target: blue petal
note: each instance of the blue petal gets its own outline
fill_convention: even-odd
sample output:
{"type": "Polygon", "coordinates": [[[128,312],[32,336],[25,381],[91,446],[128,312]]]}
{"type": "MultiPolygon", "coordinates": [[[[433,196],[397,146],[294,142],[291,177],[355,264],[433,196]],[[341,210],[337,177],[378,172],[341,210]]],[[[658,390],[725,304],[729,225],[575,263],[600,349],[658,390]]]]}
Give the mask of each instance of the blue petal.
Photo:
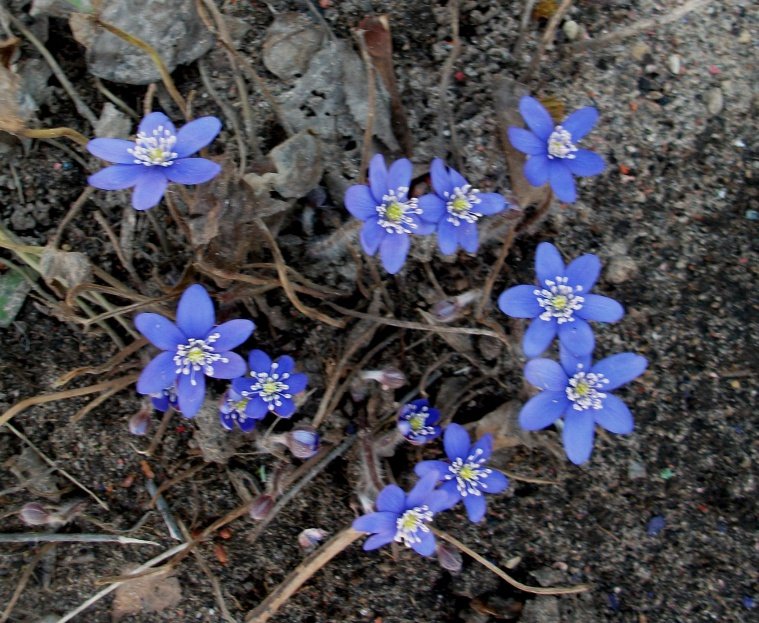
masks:
{"type": "Polygon", "coordinates": [[[477,455],[482,459],[486,460],[490,458],[493,450],[493,440],[492,435],[488,433],[489,434],[485,434],[472,445],[468,452],[468,455],[477,455]]]}
{"type": "Polygon", "coordinates": [[[432,223],[438,223],[446,213],[446,204],[440,197],[434,194],[426,194],[419,198],[418,205],[423,211],[421,218],[425,221],[432,223]]]}
{"type": "Polygon", "coordinates": [[[180,299],[177,310],[177,325],[188,338],[204,339],[215,323],[215,314],[212,300],[203,286],[199,284],[194,284],[186,289],[180,299]]]}
{"type": "Polygon", "coordinates": [[[248,433],[254,430],[257,424],[257,420],[249,417],[240,417],[238,424],[242,432],[248,433]]]}
{"type": "Polygon", "coordinates": [[[525,378],[533,385],[543,390],[558,391],[564,391],[568,383],[568,378],[561,365],[557,362],[550,359],[541,358],[529,361],[526,365],[524,371],[525,378]]]}
{"type": "Polygon", "coordinates": [[[431,532],[424,532],[420,530],[417,534],[419,541],[411,544],[411,548],[422,556],[430,556],[436,551],[436,544],[434,536],[431,532]]]}
{"type": "Polygon", "coordinates": [[[587,371],[591,369],[592,360],[590,352],[582,355],[577,355],[560,343],[559,353],[561,364],[568,377],[574,376],[577,372],[582,370],[587,371]]]}
{"type": "Polygon", "coordinates": [[[382,241],[380,247],[380,254],[382,263],[386,271],[390,274],[395,274],[399,272],[405,262],[410,246],[410,239],[408,234],[388,234],[382,241]]]}
{"type": "Polygon", "coordinates": [[[415,474],[421,478],[433,472],[437,475],[437,479],[441,481],[445,474],[449,472],[449,463],[438,460],[429,460],[425,461],[422,461],[416,464],[414,468],[415,474]]]}
{"type": "Polygon", "coordinates": [[[187,343],[187,338],[172,321],[158,314],[152,313],[141,313],[135,319],[135,326],[152,344],[163,350],[175,350],[177,345],[183,343],[187,343]]]}
{"type": "Polygon", "coordinates": [[[269,373],[271,370],[272,360],[263,350],[255,349],[249,352],[248,362],[251,372],[262,372],[269,373]]]}
{"type": "Polygon", "coordinates": [[[536,357],[545,351],[549,346],[556,335],[557,331],[557,324],[554,318],[546,322],[539,318],[535,318],[531,323],[524,335],[522,345],[526,357],[530,359],[536,357]]]}
{"type": "Polygon", "coordinates": [[[506,290],[498,297],[498,308],[505,314],[515,318],[534,318],[540,314],[542,309],[538,302],[535,293],[535,286],[527,285],[517,285],[506,290]]]}
{"type": "Polygon", "coordinates": [[[404,513],[406,509],[405,501],[406,496],[403,490],[395,484],[392,484],[387,486],[379,492],[375,502],[375,507],[380,511],[388,511],[400,515],[404,513]]]}
{"type": "Polygon", "coordinates": [[[455,479],[445,481],[440,487],[439,490],[444,492],[448,495],[447,508],[453,508],[462,498],[462,497],[458,489],[457,483],[455,479]]]}
{"type": "Polygon", "coordinates": [[[370,551],[376,549],[394,541],[395,535],[395,529],[391,532],[384,532],[375,534],[367,539],[362,548],[366,551],[370,551]]]}
{"type": "Polygon", "coordinates": [[[467,180],[456,170],[449,167],[448,171],[452,187],[461,189],[468,184],[467,180]]]}
{"type": "Polygon", "coordinates": [[[275,363],[277,364],[276,371],[280,374],[291,373],[295,366],[295,361],[291,356],[287,355],[282,355],[276,359],[275,363]]]}
{"type": "Polygon", "coordinates": [[[468,517],[471,522],[476,523],[482,520],[486,511],[486,503],[484,495],[468,495],[463,498],[463,502],[467,512],[468,517]]]}
{"type": "Polygon", "coordinates": [[[447,167],[442,159],[437,158],[432,161],[430,169],[430,173],[433,189],[439,196],[443,197],[452,192],[454,187],[451,182],[447,167]]]}
{"type": "MultiPolygon", "coordinates": [[[[245,408],[245,412],[252,420],[261,420],[267,415],[269,411],[267,402],[262,399],[259,395],[252,396],[245,408]]],[[[251,388],[249,384],[248,389],[251,388]]]]}
{"type": "Polygon", "coordinates": [[[255,325],[252,321],[244,319],[236,319],[224,323],[214,328],[210,331],[210,335],[218,334],[219,337],[213,342],[213,346],[216,351],[225,351],[230,350],[240,345],[248,339],[255,329],[255,325]]]}
{"type": "Polygon", "coordinates": [[[369,166],[369,182],[372,194],[375,200],[375,205],[383,203],[383,198],[387,193],[388,188],[387,181],[387,171],[384,157],[380,154],[376,154],[371,160],[369,166]]]}
{"type": "Polygon", "coordinates": [[[246,367],[244,359],[239,355],[231,351],[223,351],[219,353],[229,361],[218,361],[213,363],[213,372],[208,376],[219,379],[234,379],[246,373],[246,367]]]}
{"type": "Polygon", "coordinates": [[[596,363],[591,370],[595,373],[601,373],[609,380],[609,384],[604,386],[604,391],[611,391],[631,381],[641,375],[647,369],[647,360],[643,357],[634,353],[626,352],[610,356],[596,363]]]}
{"type": "Polygon", "coordinates": [[[97,138],[92,140],[87,144],[86,149],[95,156],[103,160],[114,163],[129,164],[135,164],[135,157],[126,150],[134,149],[135,143],[130,141],[112,138],[97,138]]]}
{"type": "Polygon", "coordinates": [[[478,238],[478,231],[476,223],[471,222],[461,221],[458,230],[458,242],[463,249],[467,252],[473,254],[477,252],[479,243],[478,238]]]}
{"type": "Polygon", "coordinates": [[[461,425],[454,423],[450,423],[445,431],[444,438],[444,446],[447,457],[451,460],[459,458],[465,458],[468,454],[470,446],[470,440],[469,435],[461,425]]]}
{"type": "Polygon", "coordinates": [[[145,172],[146,168],[142,165],[126,164],[117,164],[105,168],[88,177],[88,184],[96,188],[104,190],[119,190],[135,186],[145,172]]]}
{"type": "Polygon", "coordinates": [[[565,276],[565,267],[560,252],[552,243],[544,242],[539,244],[536,251],[535,266],[536,275],[541,286],[548,280],[555,281],[557,277],[565,276]]]}
{"type": "Polygon", "coordinates": [[[548,164],[549,182],[552,189],[559,200],[565,203],[572,203],[576,201],[577,196],[575,183],[570,170],[562,158],[561,159],[549,160],[548,164]]]}
{"type": "Polygon", "coordinates": [[[559,325],[558,330],[559,339],[562,346],[579,356],[592,353],[595,345],[595,339],[591,327],[586,321],[576,316],[573,321],[559,325]]]}
{"type": "Polygon", "coordinates": [[[405,508],[413,508],[427,504],[427,499],[432,492],[438,481],[437,474],[431,472],[420,479],[405,498],[405,508]]]}
{"type": "Polygon", "coordinates": [[[164,167],[143,167],[144,169],[137,182],[132,197],[132,205],[135,210],[143,211],[151,208],[159,203],[164,194],[168,184],[168,180],[163,170],[164,167]]]}
{"type": "Polygon", "coordinates": [[[371,216],[377,216],[377,204],[368,186],[364,185],[354,185],[349,187],[345,194],[344,203],[347,210],[355,217],[363,222],[371,216]]]}
{"type": "Polygon", "coordinates": [[[394,534],[396,530],[396,522],[398,518],[398,513],[383,511],[366,514],[355,519],[352,525],[353,529],[360,532],[377,533],[392,532],[394,534]]]}
{"type": "Polygon", "coordinates": [[[525,177],[532,186],[539,187],[543,186],[548,182],[549,172],[549,159],[545,156],[537,155],[528,157],[525,163],[523,171],[525,177]]]}
{"type": "Polygon", "coordinates": [[[409,215],[412,220],[414,224],[413,233],[415,235],[425,235],[430,234],[434,232],[436,228],[436,223],[433,223],[421,220],[418,215],[409,215]]]}
{"type": "Polygon", "coordinates": [[[301,373],[297,373],[291,375],[287,381],[289,389],[288,388],[288,393],[295,395],[305,390],[308,382],[308,375],[301,373]]]}
{"type": "Polygon", "coordinates": [[[491,473],[484,478],[480,480],[480,489],[490,494],[495,494],[503,491],[509,486],[509,479],[501,472],[495,469],[491,468],[492,469],[491,473]]]}
{"type": "Polygon", "coordinates": [[[221,170],[221,166],[213,161],[202,158],[183,158],[185,159],[175,160],[172,165],[163,168],[165,176],[172,182],[188,185],[205,183],[215,177],[221,170]]]}
{"type": "Polygon", "coordinates": [[[624,309],[620,303],[613,299],[608,297],[592,294],[585,294],[583,303],[581,309],[577,310],[577,315],[586,320],[604,322],[615,322],[621,319],[624,314],[624,309]]]}
{"type": "Polygon", "coordinates": [[[563,128],[571,134],[572,142],[576,142],[582,139],[594,126],[599,116],[597,109],[593,107],[585,107],[570,114],[561,124],[563,128]]]}
{"type": "Polygon", "coordinates": [[[281,397],[280,400],[282,404],[274,409],[274,413],[279,417],[284,419],[288,419],[294,414],[296,410],[296,406],[292,400],[287,398],[281,397]]]}
{"type": "Polygon", "coordinates": [[[596,153],[589,150],[581,149],[573,154],[574,158],[567,158],[563,160],[573,174],[581,177],[594,176],[600,174],[605,170],[606,166],[604,159],[596,153]]]}
{"type": "Polygon", "coordinates": [[[405,158],[394,161],[389,169],[387,180],[387,189],[396,191],[396,195],[402,199],[405,199],[411,183],[412,173],[413,167],[411,161],[405,158]],[[401,191],[398,189],[406,189],[401,191]]]}
{"type": "Polygon", "coordinates": [[[554,122],[550,115],[540,102],[534,98],[527,96],[520,98],[519,109],[525,121],[532,131],[546,144],[548,139],[555,128],[554,122]]]}
{"type": "Polygon", "coordinates": [[[457,227],[444,217],[439,223],[437,235],[438,237],[438,245],[442,254],[446,255],[450,255],[455,253],[458,247],[458,238],[457,227]]]}
{"type": "Polygon", "coordinates": [[[195,373],[194,375],[186,374],[181,374],[178,379],[177,386],[178,406],[183,416],[187,418],[193,418],[200,409],[204,401],[205,395],[205,376],[201,373],[195,373]]]}
{"type": "Polygon", "coordinates": [[[437,513],[452,508],[459,500],[459,496],[452,496],[447,492],[439,488],[428,495],[426,504],[433,513],[437,513]]]}
{"type": "Polygon", "coordinates": [[[477,196],[480,201],[473,209],[477,212],[484,215],[492,215],[501,212],[506,206],[506,201],[503,196],[497,193],[478,193],[477,196]]]}
{"type": "Polygon", "coordinates": [[[568,458],[574,463],[579,465],[587,461],[592,453],[594,441],[594,432],[595,424],[593,414],[589,411],[579,411],[572,409],[565,415],[564,427],[562,435],[564,447],[568,458]]]}
{"type": "Polygon", "coordinates": [[[582,287],[581,294],[583,296],[591,290],[597,281],[601,268],[601,264],[598,256],[591,254],[585,254],[575,259],[567,266],[566,273],[569,285],[582,287]]]}
{"type": "Polygon", "coordinates": [[[375,255],[381,243],[388,234],[378,223],[378,220],[375,216],[365,221],[360,234],[360,241],[363,249],[367,255],[371,256],[375,255]]]}
{"type": "Polygon", "coordinates": [[[168,129],[172,135],[176,135],[176,130],[174,125],[168,117],[164,113],[158,112],[154,112],[145,116],[139,124],[138,131],[152,137],[154,129],[155,130],[162,126],[163,129],[168,129]]]}
{"type": "Polygon", "coordinates": [[[175,352],[164,351],[151,360],[143,370],[138,380],[136,389],[139,394],[152,394],[162,392],[164,389],[173,385],[176,378],[176,366],[173,360],[175,352]]]}
{"type": "Polygon", "coordinates": [[[566,393],[563,391],[544,391],[531,398],[522,408],[519,414],[519,423],[522,428],[529,431],[533,431],[542,429],[552,424],[564,414],[570,406],[570,402],[566,397],[566,393]]]}
{"type": "Polygon", "coordinates": [[[218,118],[211,116],[207,116],[192,121],[186,124],[176,133],[177,139],[174,149],[179,158],[184,158],[198,151],[212,142],[220,132],[222,126],[221,122],[218,118]]]}
{"type": "Polygon", "coordinates": [[[230,431],[234,429],[234,420],[231,415],[231,413],[226,413],[219,410],[219,415],[220,423],[224,429],[230,431]]]}
{"type": "Polygon", "coordinates": [[[532,132],[522,128],[514,127],[510,127],[508,130],[509,139],[513,147],[521,152],[530,155],[545,155],[547,152],[547,143],[539,138],[532,132]]]}
{"type": "Polygon", "coordinates": [[[622,434],[628,434],[632,432],[634,427],[633,416],[626,404],[619,398],[612,394],[608,394],[603,401],[602,409],[593,411],[595,422],[608,431],[613,433],[622,434]]]}

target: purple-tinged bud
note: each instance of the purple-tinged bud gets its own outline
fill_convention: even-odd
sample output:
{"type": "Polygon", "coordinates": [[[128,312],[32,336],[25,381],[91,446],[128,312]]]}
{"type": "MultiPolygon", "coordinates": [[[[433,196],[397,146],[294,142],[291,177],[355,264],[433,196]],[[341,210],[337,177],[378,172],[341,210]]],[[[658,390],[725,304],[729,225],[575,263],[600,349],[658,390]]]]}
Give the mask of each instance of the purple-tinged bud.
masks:
{"type": "Polygon", "coordinates": [[[407,385],[407,378],[404,373],[396,368],[391,367],[381,370],[369,370],[360,372],[360,377],[364,380],[373,380],[379,383],[383,390],[396,389],[407,385]]]}
{"type": "Polygon", "coordinates": [[[350,384],[349,389],[352,400],[357,403],[364,401],[366,399],[368,392],[368,385],[366,381],[359,376],[354,376],[350,384]]]}
{"type": "Polygon", "coordinates": [[[441,415],[438,409],[430,406],[427,399],[418,399],[404,405],[399,412],[397,423],[398,430],[407,441],[415,445],[425,444],[440,436],[442,429],[438,423],[441,415]]]}
{"type": "Polygon", "coordinates": [[[464,308],[481,296],[480,290],[470,290],[449,299],[444,299],[434,304],[430,311],[438,322],[447,323],[457,319],[464,308]]]}
{"type": "Polygon", "coordinates": [[[437,558],[439,563],[442,568],[454,574],[461,572],[463,562],[461,554],[459,551],[448,544],[438,541],[436,547],[437,558]]]}
{"type": "Polygon", "coordinates": [[[255,520],[262,520],[270,513],[274,506],[275,502],[274,498],[268,494],[261,494],[252,501],[249,511],[250,517],[255,520]]]}
{"type": "Polygon", "coordinates": [[[20,509],[19,514],[21,520],[26,524],[30,526],[35,526],[46,525],[50,523],[51,517],[50,513],[46,510],[38,503],[27,503],[20,509]]]}
{"type": "Polygon", "coordinates": [[[151,422],[152,409],[147,405],[144,404],[140,410],[129,418],[128,423],[129,432],[134,435],[142,436],[146,435],[151,422]]]}
{"type": "Polygon", "coordinates": [[[320,436],[313,427],[307,426],[299,426],[286,433],[285,438],[286,445],[295,457],[304,460],[312,457],[318,452],[320,445],[320,436]]]}
{"type": "Polygon", "coordinates": [[[310,528],[302,531],[298,536],[298,542],[301,548],[307,552],[312,550],[327,536],[327,532],[323,530],[314,528],[310,528]]]}

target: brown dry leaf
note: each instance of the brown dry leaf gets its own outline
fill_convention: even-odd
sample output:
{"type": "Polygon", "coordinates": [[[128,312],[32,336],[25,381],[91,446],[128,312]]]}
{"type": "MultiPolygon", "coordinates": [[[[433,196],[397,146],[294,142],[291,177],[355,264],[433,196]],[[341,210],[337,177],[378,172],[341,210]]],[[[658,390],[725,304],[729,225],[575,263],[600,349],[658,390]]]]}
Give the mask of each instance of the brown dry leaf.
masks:
{"type": "MultiPolygon", "coordinates": [[[[436,334],[452,348],[465,357],[469,359],[476,358],[477,355],[474,349],[471,335],[454,333],[441,332],[436,334]]],[[[434,326],[438,326],[441,324],[432,314],[420,309],[419,313],[427,323],[434,326]]]]}
{"type": "Polygon", "coordinates": [[[21,42],[21,40],[17,37],[13,36],[0,41],[0,67],[9,68],[13,57],[21,42]]]}
{"type": "Polygon", "coordinates": [[[518,413],[522,403],[514,400],[504,403],[483,417],[475,423],[475,437],[479,438],[488,432],[493,438],[493,449],[496,450],[524,445],[525,441],[517,422],[518,413]]]}
{"type": "Polygon", "coordinates": [[[518,108],[520,97],[530,94],[527,87],[510,78],[501,77],[495,80],[493,93],[495,110],[498,121],[498,129],[508,166],[512,191],[519,206],[523,209],[533,204],[540,205],[546,200],[550,191],[547,185],[543,187],[535,187],[529,184],[524,176],[523,171],[525,156],[511,145],[508,136],[508,127],[523,127],[524,123],[518,108]]]}
{"type": "Polygon", "coordinates": [[[19,102],[20,78],[4,65],[0,65],[0,130],[13,133],[23,130],[26,126],[19,102]]]}
{"type": "Polygon", "coordinates": [[[181,586],[175,577],[167,575],[152,575],[145,577],[127,581],[116,589],[112,612],[112,621],[117,622],[127,615],[142,613],[160,612],[177,606],[182,598],[181,586]]]}
{"type": "Polygon", "coordinates": [[[40,261],[40,273],[47,283],[57,282],[67,289],[71,289],[81,284],[92,280],[92,267],[87,255],[77,252],[68,252],[49,247],[43,251],[40,261]]]}
{"type": "Polygon", "coordinates": [[[52,470],[39,456],[32,448],[25,447],[20,454],[9,458],[3,465],[19,480],[20,485],[25,487],[32,493],[51,500],[59,500],[62,492],[58,487],[56,478],[52,470]]]}

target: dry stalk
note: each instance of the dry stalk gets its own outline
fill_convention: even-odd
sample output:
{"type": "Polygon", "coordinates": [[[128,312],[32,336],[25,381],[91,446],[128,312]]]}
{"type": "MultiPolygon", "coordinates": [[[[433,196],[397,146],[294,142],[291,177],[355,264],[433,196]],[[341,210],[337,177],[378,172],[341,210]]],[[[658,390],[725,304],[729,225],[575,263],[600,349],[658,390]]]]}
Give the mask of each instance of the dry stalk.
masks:
{"type": "Polygon", "coordinates": [[[366,43],[365,36],[365,31],[360,29],[353,29],[353,34],[359,46],[360,53],[367,73],[367,107],[366,126],[364,132],[361,154],[358,183],[365,183],[367,178],[367,171],[369,163],[376,110],[376,80],[374,68],[366,43]]]}
{"type": "Polygon", "coordinates": [[[519,78],[519,82],[524,82],[536,74],[539,65],[547,47],[554,39],[559,23],[571,6],[573,0],[562,0],[561,4],[556,11],[551,17],[548,23],[545,31],[539,43],[538,48],[531,59],[527,69],[519,78]]]}
{"type": "Polygon", "coordinates": [[[457,170],[463,170],[463,164],[459,150],[455,121],[448,99],[448,90],[454,65],[461,53],[462,45],[459,34],[459,0],[449,0],[449,8],[451,24],[451,50],[442,68],[439,86],[439,105],[440,109],[438,117],[438,138],[440,142],[440,154],[445,153],[447,144],[457,170]],[[451,137],[446,138],[444,130],[447,125],[451,137]]]}

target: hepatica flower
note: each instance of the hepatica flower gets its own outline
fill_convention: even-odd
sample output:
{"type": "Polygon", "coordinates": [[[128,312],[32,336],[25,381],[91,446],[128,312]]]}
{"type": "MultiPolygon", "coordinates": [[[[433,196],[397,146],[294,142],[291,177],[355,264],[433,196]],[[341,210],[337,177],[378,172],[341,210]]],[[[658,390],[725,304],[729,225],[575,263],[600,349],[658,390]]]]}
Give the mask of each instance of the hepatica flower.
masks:
{"type": "Polygon", "coordinates": [[[533,358],[545,351],[558,333],[560,343],[574,353],[581,355],[592,353],[595,342],[592,331],[587,321],[615,322],[623,316],[624,310],[620,304],[611,298],[590,293],[600,273],[600,261],[596,255],[587,254],[575,259],[566,268],[557,247],[544,241],[537,248],[535,266],[538,285],[517,285],[503,292],[498,299],[498,305],[502,312],[512,317],[533,319],[523,338],[523,349],[527,358],[533,358]]]}
{"type": "Polygon", "coordinates": [[[593,448],[596,423],[611,433],[628,434],[633,431],[633,420],[631,412],[621,399],[610,392],[631,381],[643,373],[648,365],[645,357],[629,352],[613,355],[593,364],[590,355],[578,356],[561,347],[561,363],[547,359],[534,359],[526,364],[525,376],[529,382],[543,390],[526,403],[519,414],[519,424],[527,430],[537,430],[545,428],[560,418],[565,419],[562,433],[565,450],[569,459],[578,466],[588,460],[593,448]]]}
{"type": "Polygon", "coordinates": [[[573,176],[592,176],[600,174],[605,168],[605,162],[600,156],[590,150],[580,149],[576,145],[594,126],[598,117],[598,111],[592,107],[586,107],[573,112],[559,125],[555,125],[548,111],[534,98],[527,96],[520,99],[519,109],[530,130],[512,127],[508,130],[511,144],[518,150],[528,155],[524,168],[524,174],[529,183],[534,186],[542,186],[548,182],[560,201],[570,203],[576,201],[576,188],[573,176]]]}
{"type": "Polygon", "coordinates": [[[382,263],[387,273],[396,274],[402,268],[410,247],[410,234],[428,234],[434,231],[433,219],[427,218],[417,199],[408,197],[412,173],[412,163],[407,159],[396,160],[387,170],[383,156],[378,154],[372,158],[369,168],[369,185],[353,185],[346,191],[345,206],[352,215],[364,222],[360,237],[362,247],[368,255],[373,256],[379,250],[382,263]]]}
{"type": "Polygon", "coordinates": [[[246,409],[250,402],[250,398],[247,398],[238,393],[231,387],[229,387],[222,400],[219,410],[220,421],[223,428],[232,431],[236,423],[243,432],[251,432],[255,427],[258,419],[248,414],[246,409]]]}
{"type": "Polygon", "coordinates": [[[438,409],[430,407],[427,399],[419,399],[404,405],[399,413],[397,426],[400,432],[406,440],[415,445],[425,444],[439,436],[442,429],[437,423],[440,419],[440,413],[438,409]]]}
{"type": "Polygon", "coordinates": [[[444,254],[454,254],[459,246],[469,253],[476,253],[478,246],[478,238],[477,221],[484,215],[496,214],[506,207],[505,199],[498,193],[482,193],[472,187],[459,172],[446,166],[442,159],[434,159],[431,166],[431,177],[434,194],[423,195],[419,200],[419,205],[423,210],[424,219],[436,223],[439,249],[444,254]]]}
{"type": "Polygon", "coordinates": [[[194,417],[202,405],[205,394],[205,377],[232,379],[244,373],[246,368],[244,359],[230,350],[248,339],[255,327],[253,322],[241,319],[228,321],[220,325],[215,325],[215,314],[211,298],[201,285],[195,284],[185,290],[177,307],[177,324],[156,313],[141,313],[135,319],[135,326],[151,343],[163,351],[146,366],[137,381],[137,392],[144,394],[161,394],[165,388],[175,386],[179,410],[187,418],[194,417]]]}
{"type": "Polygon", "coordinates": [[[176,388],[173,384],[172,386],[154,394],[151,394],[151,402],[154,408],[159,411],[164,412],[171,408],[178,409],[178,401],[176,388]]]}
{"type": "Polygon", "coordinates": [[[442,482],[440,489],[450,495],[451,506],[462,499],[470,521],[477,522],[483,519],[486,509],[485,493],[500,493],[508,487],[509,481],[500,471],[487,467],[486,463],[492,453],[492,435],[486,434],[471,446],[469,435],[462,426],[452,423],[445,429],[444,446],[448,461],[422,461],[415,466],[417,476],[424,477],[434,472],[442,482]]]}
{"type": "Polygon", "coordinates": [[[448,509],[451,505],[448,494],[435,488],[438,479],[435,473],[431,473],[421,479],[407,495],[398,485],[389,485],[380,492],[376,500],[377,511],[357,518],[352,525],[355,530],[374,534],[362,545],[364,550],[373,550],[394,541],[410,547],[423,556],[431,556],[435,550],[435,539],[428,525],[432,520],[435,513],[448,509]]]}
{"type": "Polygon", "coordinates": [[[131,205],[138,210],[146,210],[158,204],[170,182],[185,184],[199,184],[209,181],[222,170],[218,164],[207,159],[189,157],[212,141],[218,135],[222,124],[217,118],[210,116],[200,118],[187,123],[178,132],[166,114],[154,112],[144,117],[139,126],[135,142],[120,139],[108,138],[97,138],[90,141],[87,146],[88,151],[97,157],[115,164],[99,171],[88,178],[89,184],[102,190],[117,190],[135,187],[131,205]]]}
{"type": "Polygon", "coordinates": [[[292,416],[296,408],[293,400],[293,396],[305,390],[307,383],[307,374],[293,372],[295,363],[291,356],[284,355],[274,361],[265,353],[260,350],[253,350],[249,355],[249,363],[250,371],[247,375],[234,379],[232,384],[234,391],[249,401],[245,408],[245,413],[255,420],[264,418],[269,412],[283,418],[288,418],[292,416]]]}

